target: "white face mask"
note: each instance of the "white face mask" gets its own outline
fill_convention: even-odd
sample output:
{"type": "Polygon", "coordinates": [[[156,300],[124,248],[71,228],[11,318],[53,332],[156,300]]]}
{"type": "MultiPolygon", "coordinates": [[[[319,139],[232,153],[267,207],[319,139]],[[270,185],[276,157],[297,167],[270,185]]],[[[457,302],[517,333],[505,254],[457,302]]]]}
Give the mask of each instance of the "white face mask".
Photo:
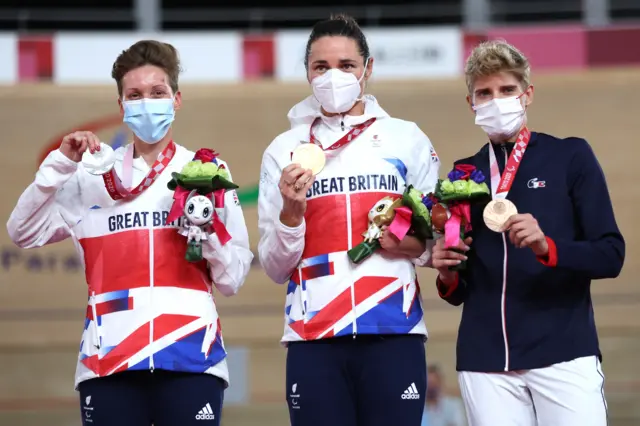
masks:
{"type": "Polygon", "coordinates": [[[359,99],[361,91],[360,84],[365,75],[368,62],[367,59],[362,76],[358,79],[354,74],[345,72],[334,68],[315,78],[311,82],[314,95],[327,113],[341,113],[349,111],[359,99]]]}
{"type": "Polygon", "coordinates": [[[519,131],[523,124],[526,116],[526,112],[521,102],[520,96],[505,98],[496,98],[488,102],[473,107],[476,113],[475,120],[475,124],[480,126],[487,134],[491,138],[509,138],[519,131]]]}

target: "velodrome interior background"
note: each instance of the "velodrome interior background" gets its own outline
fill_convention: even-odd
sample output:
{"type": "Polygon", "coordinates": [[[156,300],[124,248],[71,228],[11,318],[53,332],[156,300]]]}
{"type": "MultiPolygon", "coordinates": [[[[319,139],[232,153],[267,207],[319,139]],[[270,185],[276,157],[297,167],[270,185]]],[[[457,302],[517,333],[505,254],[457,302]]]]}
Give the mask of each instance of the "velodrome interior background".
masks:
{"type": "MultiPolygon", "coordinates": [[[[640,58],[632,38],[622,34],[607,42],[596,38],[589,43],[602,44],[599,54],[568,47],[551,36],[544,48],[527,47],[524,52],[533,54],[535,98],[529,112],[530,129],[565,137],[578,136],[589,140],[606,176],[619,225],[627,243],[626,261],[620,278],[593,282],[592,293],[602,350],[611,426],[640,425],[640,371],[637,360],[640,349],[640,231],[637,208],[640,201],[640,144],[636,127],[639,119],[640,58]],[[599,66],[563,66],[574,60],[599,66]],[[627,59],[607,64],[610,56],[627,59]]],[[[86,284],[71,241],[27,252],[16,248],[5,231],[0,232],[0,426],[26,425],[79,426],[78,398],[73,388],[73,377],[86,305],[86,284]]],[[[203,147],[214,148],[228,163],[238,186],[254,253],[258,240],[256,199],[262,153],[275,136],[289,128],[286,115],[290,107],[311,93],[305,82],[280,81],[278,71],[261,62],[237,81],[185,81],[181,86],[183,105],[175,121],[175,141],[193,150],[203,147]]],[[[0,222],[5,223],[22,190],[31,182],[47,147],[71,130],[93,130],[107,143],[121,132],[115,85],[109,82],[107,68],[99,84],[58,82],[54,71],[0,85],[0,123],[3,153],[0,157],[0,222]]],[[[288,424],[284,384],[286,350],[278,343],[282,334],[285,287],[272,284],[256,263],[239,294],[231,299],[217,295],[225,342],[230,351],[232,381],[223,417],[224,426],[284,426],[288,424]]],[[[440,158],[442,177],[449,171],[454,160],[475,153],[486,140],[465,103],[466,88],[462,76],[376,78],[376,66],[368,90],[392,116],[416,122],[431,139],[440,158]]],[[[421,269],[419,273],[429,337],[427,344],[428,361],[443,365],[448,393],[458,394],[455,372],[455,344],[460,311],[438,298],[433,270],[421,269]]],[[[482,38],[476,33],[464,36],[465,48],[482,38]]],[[[295,53],[293,61],[302,61],[299,52],[295,53]]]]}

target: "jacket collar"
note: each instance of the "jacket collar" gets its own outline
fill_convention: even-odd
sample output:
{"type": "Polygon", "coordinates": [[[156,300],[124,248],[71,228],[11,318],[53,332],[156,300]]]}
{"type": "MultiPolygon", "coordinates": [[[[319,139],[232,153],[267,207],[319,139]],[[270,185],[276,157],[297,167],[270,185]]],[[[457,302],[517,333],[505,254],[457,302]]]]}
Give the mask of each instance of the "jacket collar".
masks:
{"type": "Polygon", "coordinates": [[[365,113],[359,116],[355,116],[345,115],[347,116],[338,115],[331,117],[327,117],[322,114],[320,104],[313,95],[311,95],[291,108],[287,115],[292,128],[302,125],[310,126],[316,118],[320,117],[327,126],[335,128],[344,124],[345,127],[356,126],[372,118],[385,118],[390,116],[379,104],[374,96],[370,95],[364,95],[363,100],[365,107],[365,113]]]}
{"type": "MultiPolygon", "coordinates": [[[[488,157],[489,155],[489,149],[492,145],[491,142],[487,142],[476,154],[476,156],[488,157]]],[[[537,143],[538,137],[538,133],[532,131],[530,140],[528,146],[533,146],[537,143]]]]}

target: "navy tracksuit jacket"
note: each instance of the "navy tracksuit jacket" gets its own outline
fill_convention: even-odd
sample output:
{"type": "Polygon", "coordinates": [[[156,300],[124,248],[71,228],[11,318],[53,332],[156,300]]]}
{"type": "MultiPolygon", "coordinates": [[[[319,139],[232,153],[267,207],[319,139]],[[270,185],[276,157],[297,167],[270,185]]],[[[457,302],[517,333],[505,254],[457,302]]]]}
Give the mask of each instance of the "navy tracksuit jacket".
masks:
{"type": "MultiPolygon", "coordinates": [[[[625,254],[625,243],[616,223],[604,175],[592,150],[584,139],[576,138],[559,139],[546,134],[533,132],[528,146],[507,198],[517,206],[519,213],[530,213],[536,218],[549,243],[550,253],[546,259],[538,259],[529,248],[518,249],[511,244],[506,233],[506,274],[502,274],[505,252],[502,234],[488,230],[482,219],[483,205],[471,206],[473,241],[468,256],[467,268],[459,274],[458,284],[447,288],[438,282],[439,296],[454,305],[464,304],[457,342],[457,371],[493,372],[540,368],[586,356],[601,356],[598,341],[590,292],[591,280],[617,277],[621,271],[625,254]]],[[[482,171],[490,186],[489,149],[495,149],[501,175],[505,166],[505,151],[509,155],[513,144],[487,145],[474,155],[455,164],[472,164],[482,171]]]]}

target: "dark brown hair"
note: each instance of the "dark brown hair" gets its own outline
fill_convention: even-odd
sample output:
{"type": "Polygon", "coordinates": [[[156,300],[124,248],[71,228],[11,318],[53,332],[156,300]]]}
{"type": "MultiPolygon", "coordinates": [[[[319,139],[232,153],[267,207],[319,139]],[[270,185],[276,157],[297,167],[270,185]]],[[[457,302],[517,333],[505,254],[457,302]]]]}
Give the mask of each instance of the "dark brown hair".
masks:
{"type": "Polygon", "coordinates": [[[178,51],[170,44],[154,40],[141,40],[131,46],[120,54],[114,62],[111,75],[116,81],[119,95],[122,96],[122,78],[129,72],[140,67],[147,65],[157,66],[165,71],[168,77],[170,86],[174,94],[178,91],[178,83],[180,71],[180,61],[178,55],[178,51]]]}
{"type": "Polygon", "coordinates": [[[321,37],[330,36],[341,36],[349,38],[357,42],[359,52],[365,63],[370,55],[369,47],[365,36],[355,19],[350,16],[343,14],[337,15],[333,15],[328,19],[315,24],[310,35],[306,48],[305,61],[305,68],[308,69],[308,61],[312,44],[321,37]]]}

